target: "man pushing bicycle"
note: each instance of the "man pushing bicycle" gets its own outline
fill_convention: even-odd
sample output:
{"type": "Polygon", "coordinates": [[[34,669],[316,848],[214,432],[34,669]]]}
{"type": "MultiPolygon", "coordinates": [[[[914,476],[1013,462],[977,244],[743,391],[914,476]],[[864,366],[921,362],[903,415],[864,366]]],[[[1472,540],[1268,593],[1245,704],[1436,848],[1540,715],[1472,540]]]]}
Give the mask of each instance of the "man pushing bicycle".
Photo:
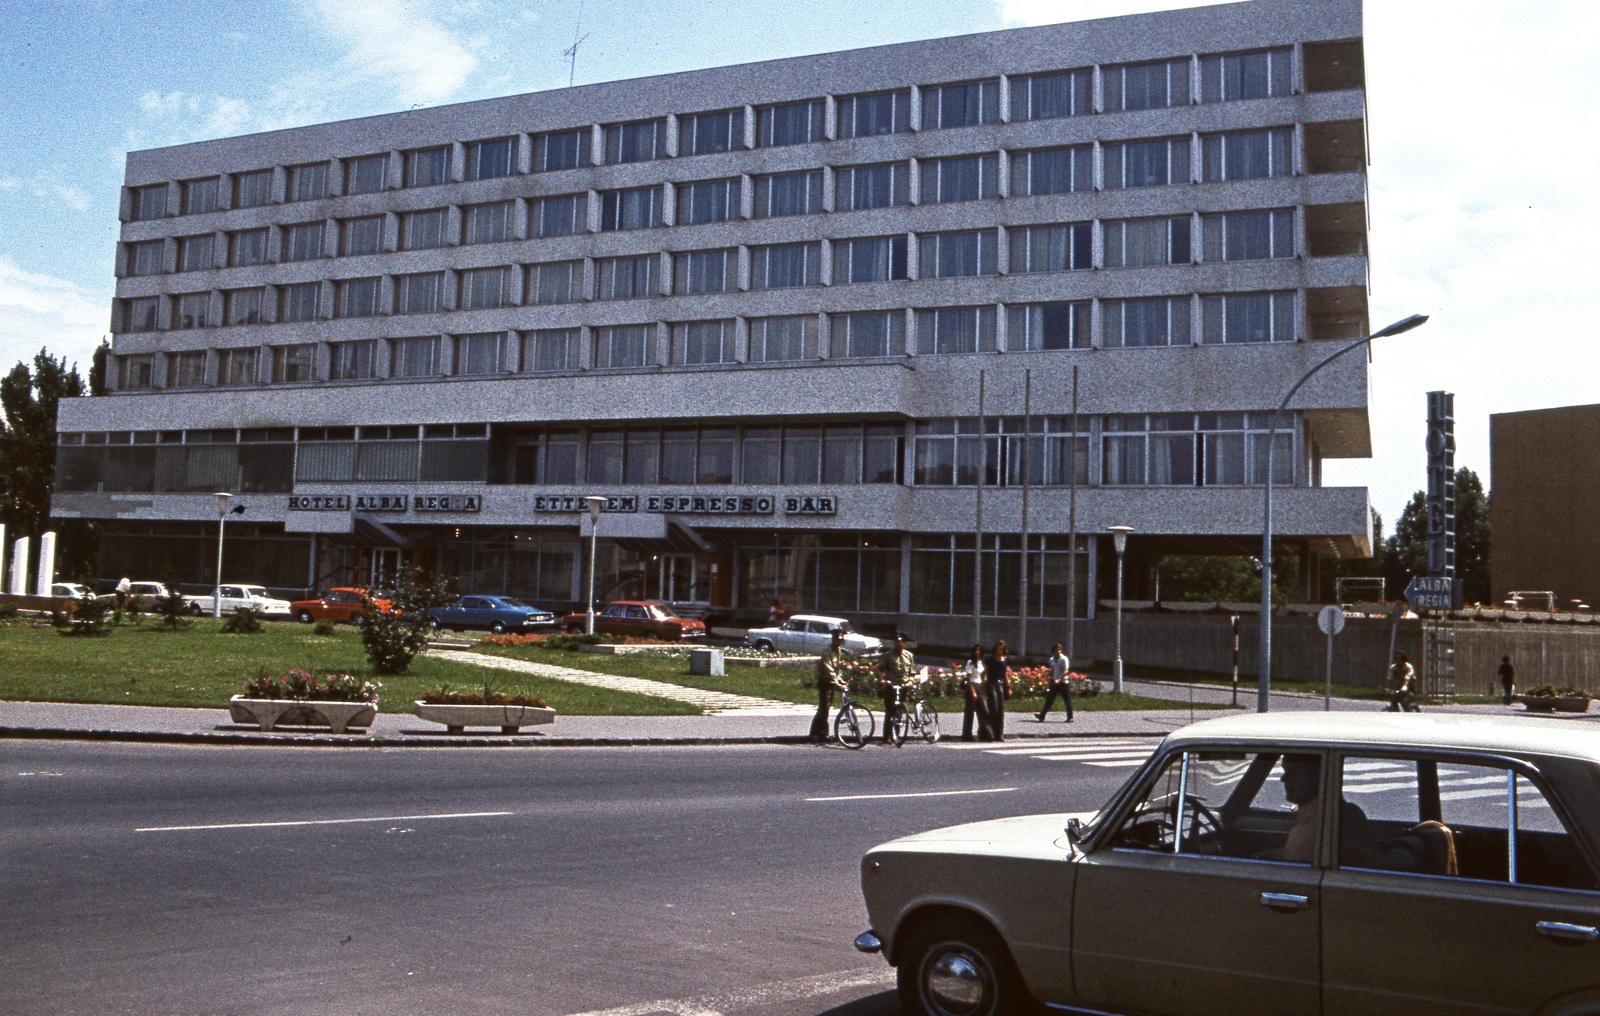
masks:
{"type": "Polygon", "coordinates": [[[906,646],[907,638],[903,632],[896,632],[893,649],[884,653],[880,661],[880,689],[885,712],[885,720],[883,730],[883,743],[890,743],[890,734],[894,719],[903,708],[902,701],[903,688],[916,682],[916,666],[913,655],[906,646]]]}

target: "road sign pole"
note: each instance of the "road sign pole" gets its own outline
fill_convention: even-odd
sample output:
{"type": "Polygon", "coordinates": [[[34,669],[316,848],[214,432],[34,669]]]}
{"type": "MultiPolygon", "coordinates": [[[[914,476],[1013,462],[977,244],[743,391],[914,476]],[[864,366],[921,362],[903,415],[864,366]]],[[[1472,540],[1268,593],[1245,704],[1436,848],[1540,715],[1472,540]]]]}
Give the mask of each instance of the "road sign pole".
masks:
{"type": "Polygon", "coordinates": [[[1325,711],[1331,711],[1331,689],[1332,685],[1334,637],[1342,631],[1345,625],[1345,616],[1342,609],[1335,605],[1325,606],[1319,614],[1317,622],[1319,628],[1327,637],[1325,684],[1325,698],[1324,705],[1325,711]]]}
{"type": "Polygon", "coordinates": [[[1326,662],[1325,698],[1325,711],[1331,711],[1331,694],[1333,663],[1333,654],[1334,636],[1330,633],[1327,637],[1326,662]]]}

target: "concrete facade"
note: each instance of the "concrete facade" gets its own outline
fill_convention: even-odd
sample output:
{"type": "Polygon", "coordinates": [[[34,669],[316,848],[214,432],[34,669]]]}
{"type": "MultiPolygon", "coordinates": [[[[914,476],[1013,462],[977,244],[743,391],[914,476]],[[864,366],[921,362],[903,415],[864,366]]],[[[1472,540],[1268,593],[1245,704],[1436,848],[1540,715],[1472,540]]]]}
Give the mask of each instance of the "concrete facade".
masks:
{"type": "Polygon", "coordinates": [[[1492,515],[1491,594],[1497,600],[1507,599],[1513,591],[1553,592],[1557,609],[1572,609],[1575,600],[1594,607],[1600,597],[1600,529],[1594,525],[1593,506],[1600,501],[1600,405],[1586,405],[1490,415],[1492,515]]]}

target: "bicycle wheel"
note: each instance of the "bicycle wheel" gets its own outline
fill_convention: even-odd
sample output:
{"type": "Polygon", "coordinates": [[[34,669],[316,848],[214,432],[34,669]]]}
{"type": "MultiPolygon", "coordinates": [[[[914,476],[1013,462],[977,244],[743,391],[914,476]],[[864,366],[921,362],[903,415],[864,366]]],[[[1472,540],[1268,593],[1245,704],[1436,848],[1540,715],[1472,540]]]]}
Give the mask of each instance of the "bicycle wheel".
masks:
{"type": "Polygon", "coordinates": [[[839,743],[848,748],[860,749],[871,735],[872,729],[871,713],[852,704],[841,708],[835,720],[834,734],[839,743]]]}
{"type": "Polygon", "coordinates": [[[910,722],[909,713],[902,709],[895,716],[890,723],[888,732],[890,741],[897,747],[902,747],[908,733],[910,722]]]}
{"type": "Polygon", "coordinates": [[[937,710],[929,703],[924,703],[919,706],[922,721],[921,726],[921,732],[926,741],[931,744],[936,743],[940,738],[939,722],[937,710]]]}

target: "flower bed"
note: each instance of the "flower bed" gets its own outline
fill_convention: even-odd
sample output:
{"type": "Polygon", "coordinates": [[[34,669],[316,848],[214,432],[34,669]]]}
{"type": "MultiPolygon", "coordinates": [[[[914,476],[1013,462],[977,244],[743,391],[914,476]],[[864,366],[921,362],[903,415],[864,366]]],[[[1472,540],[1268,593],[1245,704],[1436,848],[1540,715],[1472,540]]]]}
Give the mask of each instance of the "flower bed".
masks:
{"type": "Polygon", "coordinates": [[[466,726],[498,726],[503,733],[517,733],[522,726],[552,724],[557,713],[541,699],[523,694],[501,692],[486,683],[479,692],[457,692],[446,685],[423,694],[422,699],[413,702],[413,712],[421,719],[445,725],[449,734],[463,733],[466,726]]]}
{"type": "Polygon", "coordinates": [[[1577,713],[1584,713],[1588,711],[1592,696],[1586,690],[1574,688],[1558,688],[1548,685],[1531,688],[1527,693],[1516,696],[1530,712],[1549,712],[1553,711],[1577,713]]]}
{"type": "Polygon", "coordinates": [[[278,724],[301,725],[328,725],[333,733],[343,733],[349,727],[368,727],[375,717],[381,684],[344,673],[328,673],[320,675],[302,669],[291,669],[276,675],[261,673],[245,685],[243,693],[232,697],[229,702],[230,714],[235,723],[256,723],[262,731],[272,731],[278,724]]]}
{"type": "MultiPolygon", "coordinates": [[[[948,667],[929,667],[929,681],[923,686],[930,697],[961,698],[965,681],[964,664],[954,660],[948,667]]],[[[1013,667],[1007,672],[1013,698],[1043,697],[1049,684],[1049,668],[1043,665],[1031,667],[1013,667]]],[[[874,695],[878,693],[879,672],[875,663],[863,660],[852,660],[845,664],[843,670],[851,692],[857,695],[874,695]]],[[[1083,673],[1069,672],[1068,679],[1071,692],[1075,698],[1090,698],[1101,693],[1101,685],[1083,673]]]]}

